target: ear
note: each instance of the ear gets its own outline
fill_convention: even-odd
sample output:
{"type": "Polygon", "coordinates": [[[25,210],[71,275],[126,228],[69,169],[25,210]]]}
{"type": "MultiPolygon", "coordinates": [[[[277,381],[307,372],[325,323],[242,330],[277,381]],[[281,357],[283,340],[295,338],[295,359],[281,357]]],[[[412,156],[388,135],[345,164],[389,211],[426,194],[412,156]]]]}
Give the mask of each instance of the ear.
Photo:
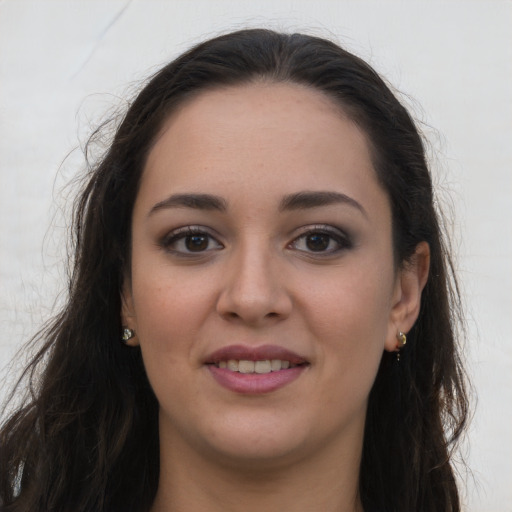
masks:
{"type": "Polygon", "coordinates": [[[388,326],[388,330],[385,345],[385,349],[391,352],[396,350],[397,346],[397,336],[400,331],[407,333],[413,326],[418,317],[420,309],[422,292],[428,278],[430,262],[430,248],[427,242],[421,242],[417,246],[414,254],[410,259],[397,274],[393,296],[393,301],[388,326]]]}
{"type": "Polygon", "coordinates": [[[132,346],[138,346],[139,342],[137,334],[137,324],[134,309],[131,281],[128,277],[124,277],[121,295],[121,319],[123,327],[127,327],[135,331],[135,336],[126,342],[127,345],[132,346]]]}

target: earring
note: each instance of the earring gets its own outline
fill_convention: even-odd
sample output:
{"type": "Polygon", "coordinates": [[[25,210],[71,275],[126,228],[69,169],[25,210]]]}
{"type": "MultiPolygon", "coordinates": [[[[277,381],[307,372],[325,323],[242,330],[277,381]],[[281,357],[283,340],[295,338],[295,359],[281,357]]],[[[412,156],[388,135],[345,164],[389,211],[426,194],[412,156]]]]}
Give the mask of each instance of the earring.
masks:
{"type": "Polygon", "coordinates": [[[400,353],[401,349],[405,346],[407,342],[407,338],[406,334],[401,331],[397,334],[397,343],[395,351],[397,354],[397,360],[399,363],[400,359],[400,353]]]}
{"type": "Polygon", "coordinates": [[[135,332],[134,330],[127,327],[123,327],[123,331],[121,339],[121,340],[125,345],[131,339],[135,337],[135,332]]]}

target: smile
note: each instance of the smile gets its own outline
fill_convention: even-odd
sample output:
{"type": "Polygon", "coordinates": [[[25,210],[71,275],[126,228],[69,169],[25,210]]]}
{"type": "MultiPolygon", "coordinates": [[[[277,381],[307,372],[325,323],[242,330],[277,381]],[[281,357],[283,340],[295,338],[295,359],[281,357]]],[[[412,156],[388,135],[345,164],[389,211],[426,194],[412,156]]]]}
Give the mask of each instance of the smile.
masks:
{"type": "Polygon", "coordinates": [[[231,345],[220,349],[209,355],[204,362],[205,366],[218,384],[222,387],[236,393],[252,395],[270,393],[290,384],[300,377],[310,366],[309,362],[303,357],[285,348],[273,345],[265,345],[256,347],[243,345],[231,345]]]}
{"type": "Polygon", "coordinates": [[[220,368],[225,368],[233,372],[237,372],[245,374],[250,374],[254,373],[259,374],[265,374],[295,367],[297,365],[287,360],[274,359],[260,360],[255,361],[247,360],[240,360],[231,359],[220,361],[214,365],[220,368]]]}

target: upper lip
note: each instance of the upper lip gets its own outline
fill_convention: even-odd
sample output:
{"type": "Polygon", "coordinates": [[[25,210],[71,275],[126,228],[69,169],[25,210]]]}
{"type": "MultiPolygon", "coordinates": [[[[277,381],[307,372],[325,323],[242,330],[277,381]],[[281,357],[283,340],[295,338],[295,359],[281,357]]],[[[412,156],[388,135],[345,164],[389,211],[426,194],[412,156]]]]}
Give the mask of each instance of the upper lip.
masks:
{"type": "Polygon", "coordinates": [[[288,361],[293,364],[300,364],[307,363],[306,359],[294,352],[279,346],[273,345],[250,346],[238,345],[230,345],[219,349],[210,354],[205,360],[205,364],[214,364],[221,361],[234,360],[247,360],[251,361],[270,360],[283,360],[288,361]]]}

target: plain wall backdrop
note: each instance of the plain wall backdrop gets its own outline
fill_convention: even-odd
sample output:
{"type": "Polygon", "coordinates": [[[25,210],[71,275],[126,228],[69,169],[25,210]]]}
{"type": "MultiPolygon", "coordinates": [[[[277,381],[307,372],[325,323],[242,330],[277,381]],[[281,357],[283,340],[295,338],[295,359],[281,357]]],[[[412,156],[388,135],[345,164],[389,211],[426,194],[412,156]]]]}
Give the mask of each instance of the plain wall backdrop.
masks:
{"type": "Polygon", "coordinates": [[[62,298],[66,279],[65,256],[66,225],[73,188],[65,185],[85,166],[79,147],[109,108],[120,108],[139,82],[164,63],[200,40],[230,30],[254,26],[306,32],[332,38],[368,61],[398,89],[430,142],[434,175],[442,203],[451,223],[450,235],[457,255],[456,263],[469,316],[466,355],[478,402],[464,451],[472,473],[460,473],[466,484],[465,509],[477,512],[512,512],[512,2],[495,0],[466,1],[454,0],[436,1],[261,0],[257,2],[234,0],[108,1],[88,0],[48,1],[0,0],[0,368],[2,402],[15,375],[4,368],[15,352],[55,310],[62,298]]]}

